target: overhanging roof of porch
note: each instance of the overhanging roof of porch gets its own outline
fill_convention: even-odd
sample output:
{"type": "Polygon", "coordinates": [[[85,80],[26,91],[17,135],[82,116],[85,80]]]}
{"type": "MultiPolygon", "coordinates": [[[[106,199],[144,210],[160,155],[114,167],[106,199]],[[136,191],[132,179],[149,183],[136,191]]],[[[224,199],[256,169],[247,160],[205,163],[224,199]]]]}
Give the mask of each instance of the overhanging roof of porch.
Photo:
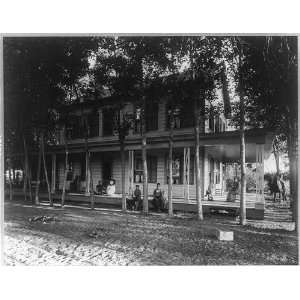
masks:
{"type": "MultiPolygon", "coordinates": [[[[223,161],[239,161],[240,131],[227,131],[229,132],[213,133],[200,134],[200,145],[206,147],[206,148],[212,156],[223,161]]],[[[271,152],[271,148],[273,135],[262,129],[254,129],[245,131],[246,151],[246,160],[250,162],[255,161],[256,153],[256,144],[264,144],[265,156],[266,159],[271,152]]],[[[93,152],[120,151],[120,148],[118,139],[115,135],[114,137],[98,138],[89,140],[89,150],[93,152]]],[[[155,131],[147,133],[147,149],[167,149],[169,145],[168,139],[169,135],[169,131],[155,131]]],[[[194,147],[195,143],[194,132],[193,128],[174,130],[174,148],[194,147]]],[[[135,136],[128,136],[125,142],[126,146],[125,147],[126,150],[141,150],[141,138],[140,134],[135,136]]],[[[68,147],[70,152],[84,152],[84,139],[80,141],[69,143],[68,147]]],[[[64,146],[62,145],[52,147],[49,152],[64,153],[64,146]]]]}
{"type": "MultiPolygon", "coordinates": [[[[215,140],[213,137],[208,144],[208,141],[205,148],[208,153],[213,157],[218,160],[224,162],[238,162],[240,159],[240,132],[232,132],[231,135],[226,133],[226,137],[215,140]]],[[[245,150],[246,162],[252,163],[256,162],[257,149],[257,145],[263,145],[264,155],[264,159],[267,159],[270,155],[272,151],[272,146],[273,134],[260,130],[248,130],[245,135],[245,150]]]]}

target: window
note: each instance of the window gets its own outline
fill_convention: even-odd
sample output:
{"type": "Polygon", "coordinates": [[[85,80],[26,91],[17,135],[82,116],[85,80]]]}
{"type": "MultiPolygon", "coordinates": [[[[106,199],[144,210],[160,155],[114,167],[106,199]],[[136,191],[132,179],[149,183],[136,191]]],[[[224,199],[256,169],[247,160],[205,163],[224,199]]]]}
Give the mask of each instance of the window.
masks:
{"type": "Polygon", "coordinates": [[[186,128],[193,127],[194,125],[194,108],[193,104],[189,101],[188,100],[185,106],[184,104],[181,108],[181,128],[186,128]]]}
{"type": "MultiPolygon", "coordinates": [[[[191,101],[187,101],[184,105],[176,107],[174,110],[174,129],[194,127],[194,117],[193,104],[191,101]]],[[[166,115],[167,121],[167,128],[170,128],[171,114],[171,106],[169,105],[168,104],[166,113],[168,114],[166,115]]]]}
{"type": "Polygon", "coordinates": [[[148,103],[146,107],[146,130],[148,131],[157,130],[158,128],[158,103],[148,103]]]}
{"type": "Polygon", "coordinates": [[[209,129],[213,131],[214,129],[214,116],[212,112],[210,112],[209,115],[209,129]]]}
{"type": "MultiPolygon", "coordinates": [[[[157,181],[157,157],[155,156],[148,156],[147,159],[148,180],[149,183],[156,183],[157,181]]],[[[134,160],[134,182],[137,183],[142,183],[143,181],[143,164],[142,159],[140,156],[136,156],[134,160]]]]}
{"type": "MultiPolygon", "coordinates": [[[[173,112],[174,120],[174,129],[178,129],[181,128],[181,112],[180,108],[175,108],[173,112]]],[[[172,112],[170,107],[168,107],[167,112],[167,128],[170,129],[171,127],[171,112],[172,112]]]]}
{"type": "Polygon", "coordinates": [[[218,161],[216,161],[216,184],[220,184],[220,162],[218,161]]]}
{"type": "Polygon", "coordinates": [[[157,157],[153,156],[149,156],[147,160],[148,176],[148,182],[151,183],[156,183],[157,181],[157,157]]]}
{"type": "Polygon", "coordinates": [[[142,112],[140,107],[139,109],[138,106],[135,110],[135,118],[134,129],[134,133],[139,134],[141,133],[141,122],[142,114],[141,116],[142,112]]]}
{"type": "Polygon", "coordinates": [[[113,135],[114,123],[114,114],[115,116],[113,109],[107,109],[103,110],[103,135],[105,136],[109,136],[113,135]]]}
{"type": "Polygon", "coordinates": [[[220,119],[218,115],[215,120],[215,128],[214,132],[218,133],[219,131],[220,133],[220,119]]]}
{"type": "Polygon", "coordinates": [[[94,112],[88,115],[89,135],[89,137],[92,137],[99,136],[99,116],[98,112],[94,112]]]}
{"type": "MultiPolygon", "coordinates": [[[[173,184],[183,184],[184,182],[184,160],[183,155],[178,155],[174,157],[173,156],[172,168],[172,172],[173,184]]],[[[189,177],[189,184],[192,185],[194,184],[194,158],[192,155],[190,158],[189,177]]],[[[167,164],[166,168],[166,172],[167,184],[169,180],[169,170],[168,157],[166,157],[166,164],[167,164]]]]}
{"type": "Polygon", "coordinates": [[[67,122],[66,127],[66,133],[67,139],[75,139],[80,138],[83,136],[83,132],[82,128],[83,126],[83,122],[81,116],[76,116],[72,115],[74,116],[70,116],[67,122]]]}
{"type": "Polygon", "coordinates": [[[209,161],[209,183],[210,185],[214,184],[214,160],[211,158],[209,161]]]}

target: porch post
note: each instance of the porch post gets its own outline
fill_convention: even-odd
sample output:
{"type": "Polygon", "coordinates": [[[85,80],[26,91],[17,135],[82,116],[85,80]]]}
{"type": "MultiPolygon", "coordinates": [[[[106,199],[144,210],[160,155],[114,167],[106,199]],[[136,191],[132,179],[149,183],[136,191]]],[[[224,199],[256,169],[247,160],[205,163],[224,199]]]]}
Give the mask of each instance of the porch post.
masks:
{"type": "Polygon", "coordinates": [[[99,117],[98,115],[99,119],[99,135],[100,137],[103,136],[103,118],[102,109],[99,109],[98,111],[99,117]]]}
{"type": "Polygon", "coordinates": [[[129,155],[129,195],[132,195],[133,191],[134,172],[134,150],[130,150],[128,151],[129,155]]]}
{"type": "Polygon", "coordinates": [[[56,155],[54,152],[52,155],[52,174],[51,179],[52,177],[51,187],[51,191],[54,195],[55,191],[56,185],[56,155]]]}
{"type": "Polygon", "coordinates": [[[264,209],[264,145],[262,144],[256,144],[256,197],[255,208],[260,209],[264,209]]]}
{"type": "Polygon", "coordinates": [[[190,164],[190,147],[185,147],[184,150],[184,159],[183,164],[184,162],[183,169],[184,173],[183,175],[184,193],[184,201],[187,202],[189,201],[189,182],[190,164]]]}

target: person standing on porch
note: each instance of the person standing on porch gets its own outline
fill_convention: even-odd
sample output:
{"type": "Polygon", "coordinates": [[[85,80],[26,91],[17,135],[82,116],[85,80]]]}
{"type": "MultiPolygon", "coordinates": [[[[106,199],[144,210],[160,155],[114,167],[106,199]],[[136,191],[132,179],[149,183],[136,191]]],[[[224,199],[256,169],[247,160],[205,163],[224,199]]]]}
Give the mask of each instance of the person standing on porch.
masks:
{"type": "Polygon", "coordinates": [[[157,186],[153,193],[153,204],[154,208],[156,211],[160,211],[162,209],[163,203],[163,194],[160,188],[160,183],[157,183],[157,186]]]}

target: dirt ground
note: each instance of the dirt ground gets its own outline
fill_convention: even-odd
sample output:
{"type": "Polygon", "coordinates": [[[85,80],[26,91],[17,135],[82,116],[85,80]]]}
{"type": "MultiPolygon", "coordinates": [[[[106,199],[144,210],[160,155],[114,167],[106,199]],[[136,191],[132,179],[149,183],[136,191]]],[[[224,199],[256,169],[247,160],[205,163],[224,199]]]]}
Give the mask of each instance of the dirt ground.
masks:
{"type": "Polygon", "coordinates": [[[11,202],[5,201],[4,236],[4,265],[232,265],[257,264],[261,265],[280,264],[298,264],[298,243],[296,234],[291,231],[294,226],[290,219],[290,213],[286,208],[267,202],[266,218],[262,221],[249,221],[245,227],[238,225],[238,220],[234,217],[218,215],[208,215],[203,222],[199,222],[193,214],[178,214],[171,218],[164,214],[151,214],[147,216],[137,212],[123,213],[117,209],[97,208],[91,211],[88,207],[67,205],[63,209],[58,206],[51,208],[46,203],[37,207],[19,200],[11,202]],[[207,230],[207,226],[216,226],[220,228],[225,228],[234,232],[234,241],[219,241],[207,230]],[[49,217],[41,220],[34,220],[38,216],[44,216],[49,217]]]}

